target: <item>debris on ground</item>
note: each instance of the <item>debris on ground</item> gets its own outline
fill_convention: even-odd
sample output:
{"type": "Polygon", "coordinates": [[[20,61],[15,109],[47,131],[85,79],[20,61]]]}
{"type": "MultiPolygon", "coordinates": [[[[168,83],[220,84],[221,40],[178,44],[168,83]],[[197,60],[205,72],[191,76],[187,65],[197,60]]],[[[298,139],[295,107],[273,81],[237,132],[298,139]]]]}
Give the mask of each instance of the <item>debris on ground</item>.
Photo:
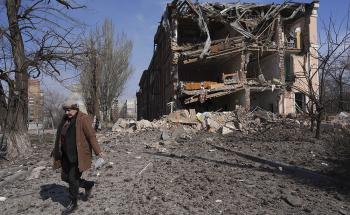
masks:
{"type": "Polygon", "coordinates": [[[295,207],[301,207],[303,203],[302,204],[302,199],[301,199],[296,196],[291,195],[293,194],[286,194],[281,198],[287,203],[292,206],[295,207]]]}
{"type": "Polygon", "coordinates": [[[198,113],[193,109],[187,110],[183,109],[175,111],[169,114],[164,116],[160,119],[151,122],[143,119],[139,121],[124,119],[119,119],[114,125],[112,129],[113,132],[124,132],[133,133],[147,130],[177,128],[180,125],[195,132],[202,131],[206,131],[216,133],[220,133],[224,135],[230,134],[239,131],[245,133],[254,133],[263,131],[267,129],[272,125],[276,123],[281,123],[294,124],[297,126],[307,125],[306,121],[301,122],[294,118],[286,118],[257,107],[254,111],[246,111],[242,106],[237,106],[234,111],[220,112],[208,112],[198,113]]]}
{"type": "MultiPolygon", "coordinates": [[[[83,179],[96,181],[93,197],[87,202],[79,202],[77,213],[86,215],[88,208],[94,208],[93,214],[167,214],[171,213],[182,214],[349,214],[350,189],[349,140],[336,134],[331,130],[322,130],[322,136],[319,140],[314,138],[314,133],[304,126],[303,118],[286,118],[261,110],[247,111],[239,108],[235,111],[223,112],[191,113],[193,119],[197,120],[199,125],[176,122],[172,122],[165,116],[158,120],[150,122],[152,126],[137,128],[137,121],[119,120],[118,128],[121,132],[104,131],[98,132],[98,141],[108,157],[108,161],[97,170],[92,169],[83,173],[83,179]],[[214,120],[221,128],[217,131],[211,131],[205,119],[214,120]],[[228,134],[222,135],[222,130],[231,129],[228,134]]],[[[49,154],[53,146],[54,134],[44,134],[46,145],[36,140],[32,142],[33,148],[33,156],[21,159],[13,163],[0,159],[0,193],[4,200],[0,199],[2,214],[43,214],[59,214],[69,199],[66,183],[61,181],[60,171],[52,170],[49,154]],[[47,167],[40,170],[40,176],[30,181],[24,180],[38,167],[47,167]]]]}
{"type": "Polygon", "coordinates": [[[26,180],[38,179],[40,176],[40,172],[45,169],[47,168],[44,166],[40,166],[35,168],[34,168],[27,179],[26,180]]]}

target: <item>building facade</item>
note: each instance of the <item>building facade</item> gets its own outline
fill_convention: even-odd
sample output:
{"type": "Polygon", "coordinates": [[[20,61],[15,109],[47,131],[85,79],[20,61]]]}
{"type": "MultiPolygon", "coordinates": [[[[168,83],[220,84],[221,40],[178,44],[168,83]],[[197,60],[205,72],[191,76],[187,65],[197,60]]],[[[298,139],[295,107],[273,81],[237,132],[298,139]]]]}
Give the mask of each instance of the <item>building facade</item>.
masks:
{"type": "Polygon", "coordinates": [[[41,90],[40,85],[40,81],[38,80],[29,80],[28,87],[28,119],[29,123],[33,123],[37,124],[42,123],[44,115],[44,96],[41,90]]]}
{"type": "Polygon", "coordinates": [[[140,88],[137,94],[138,118],[151,119],[157,118],[175,109],[188,108],[193,108],[199,111],[225,111],[234,110],[237,105],[244,106],[248,111],[259,107],[272,112],[285,115],[306,109],[307,99],[305,92],[308,86],[305,77],[305,73],[315,73],[312,84],[318,85],[317,65],[317,12],[320,2],[304,3],[264,4],[244,3],[193,3],[189,0],[175,0],[168,4],[154,39],[154,53],[148,69],[144,71],[139,83],[140,88]]]}
{"type": "Polygon", "coordinates": [[[115,118],[121,118],[136,119],[137,117],[137,103],[136,99],[132,98],[133,99],[128,99],[124,101],[118,101],[117,109],[116,112],[117,112],[116,116],[118,116],[115,118]]]}

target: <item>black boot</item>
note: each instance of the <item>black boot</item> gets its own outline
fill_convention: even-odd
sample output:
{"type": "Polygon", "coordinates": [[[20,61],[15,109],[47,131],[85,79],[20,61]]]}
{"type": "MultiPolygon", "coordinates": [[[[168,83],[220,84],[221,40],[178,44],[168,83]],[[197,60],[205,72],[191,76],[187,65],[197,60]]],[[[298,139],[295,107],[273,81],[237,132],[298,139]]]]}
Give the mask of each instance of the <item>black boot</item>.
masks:
{"type": "Polygon", "coordinates": [[[77,199],[72,199],[67,207],[62,211],[62,215],[67,215],[73,213],[77,208],[77,199]]]}
{"type": "Polygon", "coordinates": [[[85,194],[82,199],[84,201],[88,201],[88,200],[91,195],[92,190],[94,185],[94,182],[91,182],[87,188],[85,188],[85,194]]]}

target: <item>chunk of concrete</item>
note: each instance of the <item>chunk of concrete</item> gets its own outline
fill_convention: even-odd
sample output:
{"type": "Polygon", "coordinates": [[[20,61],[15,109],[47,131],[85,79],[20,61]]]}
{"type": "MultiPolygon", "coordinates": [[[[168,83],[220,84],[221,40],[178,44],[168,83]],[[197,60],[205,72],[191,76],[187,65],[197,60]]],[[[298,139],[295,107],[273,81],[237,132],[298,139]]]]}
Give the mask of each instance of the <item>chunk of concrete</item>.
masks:
{"type": "Polygon", "coordinates": [[[45,169],[47,167],[43,166],[39,166],[39,167],[34,168],[31,173],[30,176],[25,180],[30,180],[39,178],[40,176],[41,171],[45,169]]]}
{"type": "Polygon", "coordinates": [[[219,123],[212,119],[208,118],[206,119],[206,123],[209,128],[209,130],[214,131],[215,131],[219,130],[221,126],[220,125],[219,123]]]}
{"type": "Polygon", "coordinates": [[[195,121],[197,117],[196,118],[196,113],[195,109],[190,109],[189,114],[190,114],[190,118],[194,121],[195,121]]]}
{"type": "Polygon", "coordinates": [[[119,118],[116,123],[116,125],[118,125],[120,127],[125,129],[126,128],[127,128],[129,123],[124,119],[120,118],[119,118]]]}
{"type": "Polygon", "coordinates": [[[224,126],[220,129],[223,129],[221,131],[222,135],[226,135],[234,132],[232,131],[234,130],[230,130],[232,129],[225,127],[227,126],[224,126]]]}
{"type": "Polygon", "coordinates": [[[179,110],[174,112],[173,112],[168,115],[168,120],[174,123],[191,124],[196,124],[197,122],[196,120],[192,119],[191,118],[189,112],[186,110],[179,110]]]}
{"type": "Polygon", "coordinates": [[[349,113],[345,112],[340,112],[338,116],[340,119],[344,119],[349,118],[350,114],[349,116],[349,113]]]}
{"type": "Polygon", "coordinates": [[[163,131],[161,135],[161,139],[165,141],[170,139],[170,136],[168,132],[167,131],[163,131]]]}
{"type": "Polygon", "coordinates": [[[234,123],[229,122],[225,124],[225,128],[226,127],[229,129],[234,130],[238,130],[234,124],[234,123]]]}
{"type": "Polygon", "coordinates": [[[151,128],[153,127],[152,123],[150,121],[142,119],[142,120],[136,122],[136,128],[137,130],[151,128]]]}
{"type": "Polygon", "coordinates": [[[302,198],[301,200],[299,197],[290,195],[289,193],[288,195],[284,195],[282,198],[285,202],[294,207],[301,207],[303,204],[302,198]]]}

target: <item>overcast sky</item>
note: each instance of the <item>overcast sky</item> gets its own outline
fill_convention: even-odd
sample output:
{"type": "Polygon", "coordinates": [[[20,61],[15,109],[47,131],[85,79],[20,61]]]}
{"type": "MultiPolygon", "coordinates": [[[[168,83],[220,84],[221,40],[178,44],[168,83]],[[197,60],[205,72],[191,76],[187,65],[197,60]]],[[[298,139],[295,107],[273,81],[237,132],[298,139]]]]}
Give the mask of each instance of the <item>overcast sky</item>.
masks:
{"type": "MultiPolygon", "coordinates": [[[[74,16],[86,24],[88,28],[94,29],[97,24],[101,24],[105,18],[110,18],[114,24],[117,32],[124,32],[133,41],[134,45],[131,62],[135,71],[126,84],[122,97],[124,99],[134,97],[138,89],[138,85],[139,79],[143,71],[148,68],[149,63],[153,53],[153,38],[160,20],[165,8],[166,3],[171,1],[161,0],[86,0],[84,1],[75,1],[80,3],[81,2],[86,5],[85,9],[76,10],[74,16]]],[[[328,19],[331,14],[336,17],[338,22],[346,14],[350,1],[350,0],[321,0],[320,3],[319,16],[319,20],[323,20],[328,19]]],[[[52,88],[63,89],[54,83],[46,79],[46,86],[52,88]]],[[[270,0],[257,0],[249,2],[266,3],[272,3],[270,2],[280,3],[284,0],[268,1],[270,0]]],[[[198,2],[237,2],[236,0],[230,1],[224,0],[226,1],[201,1],[198,2]]],[[[293,1],[296,2],[312,2],[310,1],[293,1]]],[[[68,91],[62,90],[63,93],[68,91]]]]}

